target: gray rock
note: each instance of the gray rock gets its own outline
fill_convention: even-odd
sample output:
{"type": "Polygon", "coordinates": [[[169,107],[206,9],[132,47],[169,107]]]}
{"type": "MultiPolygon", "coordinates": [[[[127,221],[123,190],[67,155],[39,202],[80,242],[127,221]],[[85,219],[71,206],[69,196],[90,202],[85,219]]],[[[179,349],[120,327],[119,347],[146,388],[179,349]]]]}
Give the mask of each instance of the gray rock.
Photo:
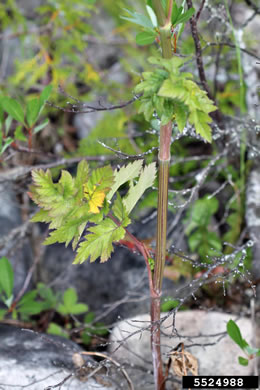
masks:
{"type": "Polygon", "coordinates": [[[117,389],[114,384],[116,379],[111,380],[106,375],[93,376],[87,380],[87,376],[97,368],[97,363],[90,358],[84,360],[84,367],[77,367],[76,359],[80,354],[74,355],[81,351],[80,347],[71,341],[56,336],[44,335],[5,325],[0,325],[0,390],[6,390],[10,388],[16,390],[20,390],[25,387],[31,390],[47,390],[60,383],[65,382],[58,388],[73,390],[98,390],[117,389]],[[83,370],[85,370],[85,378],[83,375],[83,370]]]}
{"type": "MultiPolygon", "coordinates": [[[[77,134],[80,140],[88,136],[91,132],[91,131],[103,117],[104,116],[104,112],[100,112],[96,111],[96,112],[85,114],[75,114],[73,121],[73,125],[74,125],[77,131],[77,134]]],[[[95,105],[95,103],[91,103],[91,105],[95,105]]]]}
{"type": "Polygon", "coordinates": [[[149,307],[149,300],[148,285],[144,261],[140,256],[131,254],[128,250],[121,248],[116,248],[115,252],[109,260],[105,263],[101,263],[97,261],[91,264],[87,261],[80,265],[72,265],[75,254],[70,248],[65,249],[64,245],[53,245],[47,249],[43,261],[38,270],[38,276],[40,280],[47,284],[52,286],[56,291],[63,291],[69,287],[74,287],[77,291],[80,301],[88,304],[105,323],[113,322],[117,320],[119,315],[123,318],[142,312],[146,312],[149,307]]]}
{"type": "MultiPolygon", "coordinates": [[[[260,266],[259,262],[260,256],[260,243],[259,239],[260,231],[260,199],[259,195],[260,187],[260,175],[259,166],[256,162],[254,168],[250,173],[247,185],[246,198],[246,221],[249,232],[250,237],[254,242],[253,250],[253,254],[252,269],[253,279],[256,280],[260,278],[260,266]]],[[[257,296],[259,301],[260,286],[258,283],[257,290],[257,296]]]]}
{"type": "MultiPolygon", "coordinates": [[[[65,248],[64,245],[56,244],[47,248],[42,263],[39,264],[37,273],[39,280],[51,286],[58,291],[63,291],[69,287],[74,287],[77,291],[80,300],[88,304],[92,310],[96,312],[97,317],[101,316],[102,320],[107,324],[118,320],[118,316],[125,318],[149,311],[150,300],[147,273],[144,259],[140,255],[132,253],[127,249],[114,246],[115,251],[107,262],[101,264],[98,260],[93,263],[86,261],[80,265],[72,265],[75,254],[71,248],[65,248]]],[[[154,236],[156,231],[155,220],[151,220],[143,224],[140,222],[134,224],[132,232],[140,239],[145,239],[154,236]]],[[[163,282],[163,296],[179,297],[180,293],[176,290],[182,282],[176,283],[169,279],[165,278],[163,282]]]]}
{"type": "Polygon", "coordinates": [[[44,4],[44,0],[17,0],[16,3],[21,12],[27,17],[31,17],[34,12],[35,12],[36,8],[44,4]]]}
{"type": "Polygon", "coordinates": [[[19,227],[22,223],[19,206],[14,188],[12,184],[7,182],[0,183],[0,203],[2,207],[0,209],[0,240],[2,241],[0,247],[0,258],[3,256],[7,257],[13,265],[15,275],[14,278],[14,286],[15,284],[14,292],[17,293],[23,285],[25,279],[29,268],[32,262],[32,253],[28,241],[24,236],[19,242],[16,238],[11,239],[7,238],[15,228],[19,227]]]}
{"type": "MultiPolygon", "coordinates": [[[[238,356],[243,355],[240,349],[230,338],[226,333],[226,324],[230,319],[237,320],[233,315],[218,312],[190,311],[182,311],[177,313],[174,325],[178,332],[173,327],[173,316],[168,317],[162,324],[162,328],[163,333],[161,339],[163,359],[166,362],[170,353],[180,342],[184,342],[185,349],[198,359],[199,367],[199,375],[252,375],[253,371],[253,362],[251,361],[247,367],[242,366],[238,364],[238,356]]],[[[150,335],[149,330],[144,330],[150,325],[150,317],[147,313],[127,320],[119,322],[112,332],[110,339],[111,344],[109,348],[115,359],[130,365],[142,366],[147,370],[152,369],[151,360],[150,335]]],[[[246,318],[240,318],[237,322],[240,328],[243,337],[252,345],[253,333],[251,321],[246,318]]],[[[165,317],[165,312],[161,317],[165,317]]]]}
{"type": "Polygon", "coordinates": [[[88,45],[86,49],[86,53],[88,62],[94,65],[95,68],[98,67],[101,69],[107,69],[117,62],[120,56],[121,51],[119,45],[108,44],[102,40],[110,39],[114,40],[114,35],[113,31],[116,27],[116,26],[111,16],[107,15],[105,11],[100,8],[99,7],[98,14],[92,16],[88,21],[92,25],[94,30],[102,39],[97,39],[97,42],[88,42],[88,45]]]}

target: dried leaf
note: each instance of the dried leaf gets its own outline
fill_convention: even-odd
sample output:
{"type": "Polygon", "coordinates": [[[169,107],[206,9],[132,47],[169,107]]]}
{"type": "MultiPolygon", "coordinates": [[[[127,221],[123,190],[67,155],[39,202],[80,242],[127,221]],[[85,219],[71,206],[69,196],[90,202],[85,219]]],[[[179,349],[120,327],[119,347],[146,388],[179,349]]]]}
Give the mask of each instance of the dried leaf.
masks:
{"type": "Polygon", "coordinates": [[[171,367],[173,371],[176,375],[181,377],[187,375],[187,374],[189,370],[194,376],[198,375],[198,362],[196,358],[190,353],[186,351],[183,352],[175,351],[171,354],[171,367]]]}
{"type": "Polygon", "coordinates": [[[74,353],[72,357],[72,360],[76,368],[80,368],[80,367],[84,366],[85,362],[81,354],[79,353],[74,353]]]}

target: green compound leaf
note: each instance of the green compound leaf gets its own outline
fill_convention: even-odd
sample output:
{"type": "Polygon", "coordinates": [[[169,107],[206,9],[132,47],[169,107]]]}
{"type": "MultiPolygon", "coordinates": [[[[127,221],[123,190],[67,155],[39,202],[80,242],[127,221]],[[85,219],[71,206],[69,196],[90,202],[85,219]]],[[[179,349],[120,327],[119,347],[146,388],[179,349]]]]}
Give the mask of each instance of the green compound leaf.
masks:
{"type": "Polygon", "coordinates": [[[89,219],[89,215],[86,215],[85,221],[84,219],[78,219],[69,221],[62,226],[50,232],[49,237],[45,240],[43,244],[46,245],[50,245],[56,243],[56,242],[61,243],[65,243],[66,248],[73,239],[74,239],[73,244],[73,249],[75,249],[75,247],[81,236],[84,230],[85,226],[89,219]]]}
{"type": "MultiPolygon", "coordinates": [[[[94,170],[89,177],[89,166],[85,160],[78,164],[76,178],[72,177],[69,172],[63,170],[58,183],[53,183],[52,177],[50,171],[44,172],[40,170],[32,173],[34,185],[30,187],[30,196],[42,209],[32,219],[33,222],[50,222],[50,229],[53,229],[48,237],[43,244],[48,245],[58,242],[60,243],[64,242],[66,246],[72,241],[72,247],[75,249],[82,235],[87,223],[90,222],[97,224],[102,221],[104,212],[106,212],[108,205],[107,201],[104,201],[105,195],[112,187],[114,180],[114,174],[112,168],[108,166],[94,170]],[[97,197],[102,195],[102,202],[97,204],[97,197]]],[[[128,223],[126,217],[124,223],[128,223]]]]}
{"type": "Polygon", "coordinates": [[[183,59],[176,57],[169,59],[162,59],[151,57],[148,61],[158,67],[152,72],[143,72],[143,81],[136,86],[135,92],[144,94],[140,102],[139,113],[143,113],[147,121],[151,121],[153,117],[154,112],[156,112],[163,125],[167,123],[171,120],[175,119],[180,131],[184,129],[187,119],[195,128],[196,132],[209,142],[211,142],[211,129],[209,124],[212,120],[208,114],[217,109],[212,102],[207,96],[206,92],[200,89],[197,84],[192,81],[192,74],[180,71],[180,68],[184,63],[183,59]]]}
{"type": "Polygon", "coordinates": [[[14,99],[7,97],[1,96],[0,99],[0,103],[5,111],[14,119],[18,121],[19,122],[24,123],[24,112],[22,107],[19,102],[14,99]]]}
{"type": "Polygon", "coordinates": [[[88,311],[88,307],[86,304],[80,303],[76,303],[78,302],[78,298],[76,290],[73,288],[69,288],[64,292],[63,299],[63,304],[60,304],[57,309],[60,313],[64,315],[73,314],[81,314],[87,311],[88,311]]]}
{"type": "Polygon", "coordinates": [[[129,214],[132,210],[145,191],[147,189],[152,186],[156,177],[156,165],[155,163],[151,163],[143,168],[142,170],[139,179],[136,185],[132,182],[129,190],[126,196],[123,198],[123,202],[125,206],[127,213],[129,214]]]}
{"type": "Polygon", "coordinates": [[[93,171],[91,174],[90,178],[87,183],[88,188],[92,191],[94,191],[94,187],[98,190],[96,191],[101,191],[108,192],[111,188],[114,182],[114,173],[111,167],[112,166],[104,166],[106,167],[99,168],[93,171]]]}
{"type": "Polygon", "coordinates": [[[143,161],[141,160],[137,160],[132,163],[130,163],[126,166],[121,167],[118,171],[114,171],[114,183],[111,188],[111,189],[107,195],[107,200],[111,200],[113,196],[120,186],[131,180],[132,180],[138,176],[139,176],[142,167],[143,161]]]}
{"type": "Polygon", "coordinates": [[[188,115],[188,110],[186,106],[176,101],[176,102],[173,103],[173,109],[175,117],[175,118],[179,131],[183,131],[187,121],[188,115]]]}
{"type": "Polygon", "coordinates": [[[227,324],[227,332],[228,334],[235,343],[243,350],[248,346],[248,343],[243,339],[239,328],[236,323],[232,320],[229,320],[227,324]]]}
{"type": "Polygon", "coordinates": [[[78,164],[77,171],[75,182],[76,186],[81,186],[81,187],[87,182],[89,175],[89,165],[87,161],[83,160],[78,164]]]}
{"type": "Polygon", "coordinates": [[[204,139],[211,143],[212,140],[211,129],[207,122],[211,122],[212,120],[209,116],[201,111],[196,110],[196,111],[191,112],[188,118],[190,123],[194,125],[197,133],[201,135],[204,139]]]}
{"type": "Polygon", "coordinates": [[[108,218],[101,221],[99,225],[89,228],[90,233],[85,236],[86,241],[80,243],[79,247],[77,251],[77,255],[73,263],[82,263],[90,257],[90,262],[94,262],[97,258],[101,257],[101,262],[107,261],[113,251],[112,243],[120,240],[125,236],[125,232],[124,228],[115,224],[111,219],[108,218]]]}
{"type": "Polygon", "coordinates": [[[188,95],[189,90],[188,92],[184,87],[183,89],[183,85],[182,81],[179,81],[175,82],[169,79],[168,79],[163,82],[163,83],[158,93],[158,95],[164,97],[174,99],[179,99],[179,100],[184,102],[188,95]]]}

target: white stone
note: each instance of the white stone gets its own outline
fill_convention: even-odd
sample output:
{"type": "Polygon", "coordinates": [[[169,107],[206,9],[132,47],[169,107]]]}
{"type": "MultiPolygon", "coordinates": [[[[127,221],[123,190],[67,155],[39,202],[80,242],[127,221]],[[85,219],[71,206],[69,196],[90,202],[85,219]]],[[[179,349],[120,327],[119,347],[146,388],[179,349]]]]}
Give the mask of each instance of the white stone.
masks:
{"type": "MultiPolygon", "coordinates": [[[[174,329],[172,315],[164,321],[161,328],[163,333],[161,340],[163,359],[166,362],[171,350],[175,348],[180,342],[184,342],[186,350],[191,353],[198,359],[199,367],[199,375],[252,375],[253,369],[253,365],[252,360],[247,367],[241,366],[238,362],[238,356],[245,356],[238,346],[233,342],[227,334],[222,334],[226,329],[227,322],[232,319],[237,323],[240,328],[243,338],[252,346],[253,332],[251,322],[248,318],[242,318],[238,319],[232,315],[218,312],[192,311],[182,311],[177,313],[175,323],[178,335],[174,329]],[[197,344],[189,348],[188,345],[197,344]]],[[[110,350],[111,354],[118,346],[118,342],[123,344],[112,355],[117,361],[140,365],[151,368],[150,332],[146,329],[150,324],[150,316],[147,314],[119,322],[112,332],[110,350]],[[126,338],[125,342],[121,341],[126,338]]],[[[162,313],[162,318],[164,318],[166,313],[162,313]]]]}

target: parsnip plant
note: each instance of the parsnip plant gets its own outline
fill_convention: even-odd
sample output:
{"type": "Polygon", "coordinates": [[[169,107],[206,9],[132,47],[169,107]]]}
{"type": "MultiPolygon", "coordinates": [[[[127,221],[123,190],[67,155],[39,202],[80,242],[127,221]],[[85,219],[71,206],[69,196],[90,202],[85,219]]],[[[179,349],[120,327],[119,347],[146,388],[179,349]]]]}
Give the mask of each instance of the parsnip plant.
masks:
{"type": "Polygon", "coordinates": [[[108,165],[91,171],[86,161],[80,161],[75,179],[68,171],[62,170],[59,182],[54,182],[50,171],[45,172],[41,170],[33,172],[33,184],[30,189],[30,196],[41,208],[31,221],[48,223],[51,231],[45,242],[46,246],[59,241],[67,245],[71,242],[76,253],[74,264],[89,260],[93,262],[99,258],[102,263],[108,260],[113,250],[113,243],[128,242],[143,255],[147,268],[151,300],[151,341],[154,371],[155,389],[160,390],[165,388],[165,378],[160,349],[160,298],[166,252],[166,240],[168,197],[168,180],[171,155],[171,139],[173,123],[182,131],[189,122],[204,140],[211,142],[210,115],[216,108],[207,91],[203,91],[192,79],[192,74],[182,71],[185,61],[175,54],[178,40],[185,24],[196,11],[191,7],[178,7],[174,0],[152,0],[147,3],[148,15],[143,15],[129,11],[130,17],[125,17],[143,29],[137,37],[137,44],[151,44],[155,40],[162,46],[157,56],[149,59],[150,69],[142,74],[142,79],[135,89],[140,99],[139,113],[143,113],[146,120],[150,122],[155,115],[160,121],[160,138],[158,160],[158,169],[155,162],[147,165],[141,159],[115,169],[108,165]],[[155,251],[130,233],[128,227],[131,222],[131,212],[146,190],[153,186],[158,170],[158,212],[156,246],[155,251]],[[128,184],[128,192],[121,198],[120,188],[128,184]],[[174,31],[177,24],[181,26],[179,32],[174,31]]]}

